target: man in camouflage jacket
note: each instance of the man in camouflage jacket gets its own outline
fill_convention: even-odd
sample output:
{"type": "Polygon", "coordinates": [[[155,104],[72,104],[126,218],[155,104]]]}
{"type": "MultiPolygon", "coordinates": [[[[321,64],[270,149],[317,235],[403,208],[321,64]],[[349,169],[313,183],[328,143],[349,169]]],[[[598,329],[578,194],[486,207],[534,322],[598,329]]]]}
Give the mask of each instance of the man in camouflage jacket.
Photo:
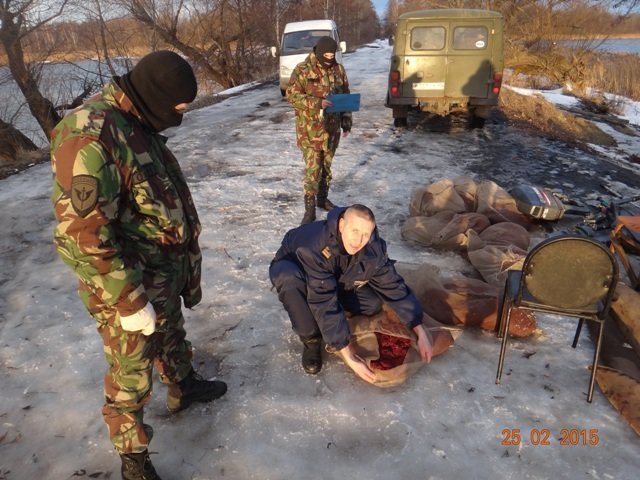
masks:
{"type": "Polygon", "coordinates": [[[317,196],[317,206],[328,211],[335,206],[327,197],[331,179],[331,164],[341,136],[340,129],[344,131],[346,136],[351,129],[352,123],[351,113],[329,113],[324,110],[332,104],[326,97],[332,94],[350,93],[348,81],[344,67],[334,59],[338,44],[330,37],[322,37],[305,60],[295,67],[286,91],[287,98],[295,110],[296,122],[297,144],[302,151],[305,164],[305,174],[303,182],[305,201],[305,214],[301,224],[313,222],[316,217],[315,213],[317,196]]]}
{"type": "Polygon", "coordinates": [[[167,408],[174,412],[187,407],[194,401],[209,401],[224,394],[227,386],[221,381],[206,381],[194,372],[191,363],[192,349],[185,333],[181,302],[189,309],[200,302],[201,252],[197,241],[201,228],[192,197],[178,162],[165,144],[166,139],[157,132],[181,123],[182,113],[197,94],[197,83],[190,65],[176,53],[160,50],[145,56],[132,71],[121,77],[115,77],[101,92],[65,117],[52,131],[51,152],[54,181],[52,197],[57,224],[54,237],[58,254],[79,278],[79,294],[90,315],[96,320],[109,368],[105,378],[105,402],[103,412],[111,441],[122,458],[122,478],[159,479],[149,459],[147,449],[153,430],[143,423],[143,408],[152,391],[152,369],[155,364],[162,382],[168,384],[167,408]]]}

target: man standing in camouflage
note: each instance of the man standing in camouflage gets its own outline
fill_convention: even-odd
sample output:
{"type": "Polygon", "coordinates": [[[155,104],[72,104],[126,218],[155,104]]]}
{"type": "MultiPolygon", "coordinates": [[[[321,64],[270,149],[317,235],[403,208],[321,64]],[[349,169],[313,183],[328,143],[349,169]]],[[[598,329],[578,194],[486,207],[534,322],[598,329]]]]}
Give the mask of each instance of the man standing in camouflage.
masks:
{"type": "Polygon", "coordinates": [[[331,180],[331,164],[341,136],[340,129],[344,131],[346,137],[352,126],[352,113],[329,113],[324,110],[332,104],[326,97],[332,94],[350,93],[345,68],[335,60],[337,44],[331,37],[322,37],[307,58],[294,69],[286,92],[288,100],[295,109],[296,121],[297,144],[302,151],[305,164],[305,174],[303,182],[305,211],[301,224],[313,222],[316,218],[316,195],[317,206],[328,211],[335,206],[328,198],[328,192],[331,180]]]}
{"type": "Polygon", "coordinates": [[[219,381],[207,381],[193,371],[191,343],[186,339],[181,302],[189,309],[200,302],[201,255],[198,238],[201,228],[193,200],[180,167],[158,132],[181,123],[183,113],[197,93],[197,83],[191,66],[176,53],[159,50],[142,58],[132,71],[121,77],[116,77],[97,95],[63,119],[52,132],[51,151],[54,180],[52,199],[58,224],[55,230],[55,245],[63,261],[72,268],[79,280],[79,294],[90,315],[96,320],[109,369],[104,380],[105,404],[102,411],[112,443],[122,459],[122,479],[160,479],[147,455],[153,431],[143,420],[143,407],[150,398],[152,387],[152,368],[156,366],[161,381],[168,385],[167,406],[171,412],[178,412],[194,402],[207,402],[226,393],[226,383],[219,381]]]}

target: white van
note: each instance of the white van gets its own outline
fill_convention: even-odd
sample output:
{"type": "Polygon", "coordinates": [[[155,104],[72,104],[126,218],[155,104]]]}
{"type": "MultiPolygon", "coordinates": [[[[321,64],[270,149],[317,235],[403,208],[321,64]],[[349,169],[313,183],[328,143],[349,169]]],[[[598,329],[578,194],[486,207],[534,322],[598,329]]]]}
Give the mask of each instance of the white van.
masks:
{"type": "MultiPolygon", "coordinates": [[[[340,47],[336,53],[336,61],[342,64],[342,53],[346,52],[346,42],[340,41],[336,24],[333,20],[313,20],[289,23],[285,26],[281,41],[280,49],[279,68],[279,82],[281,93],[284,96],[291,75],[296,65],[303,62],[321,37],[328,36],[334,39],[340,47]]],[[[271,49],[271,53],[274,58],[277,56],[277,47],[273,46],[271,49]]]]}

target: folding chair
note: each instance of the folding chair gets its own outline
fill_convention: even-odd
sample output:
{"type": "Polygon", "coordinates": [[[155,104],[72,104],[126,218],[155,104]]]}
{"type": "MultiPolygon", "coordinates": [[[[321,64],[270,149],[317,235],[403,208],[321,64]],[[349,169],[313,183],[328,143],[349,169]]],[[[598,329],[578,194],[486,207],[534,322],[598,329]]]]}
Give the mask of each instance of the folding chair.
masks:
{"type": "Polygon", "coordinates": [[[603,245],[589,238],[571,235],[561,235],[546,239],[531,250],[524,261],[522,271],[513,270],[508,272],[503,299],[499,312],[497,331],[498,337],[502,339],[496,381],[497,385],[501,381],[512,309],[519,308],[563,315],[580,318],[571,347],[576,347],[584,319],[592,320],[598,324],[598,331],[588,392],[587,401],[592,401],[597,365],[601,347],[604,321],[608,314],[618,277],[618,267],[614,257],[603,245]]]}

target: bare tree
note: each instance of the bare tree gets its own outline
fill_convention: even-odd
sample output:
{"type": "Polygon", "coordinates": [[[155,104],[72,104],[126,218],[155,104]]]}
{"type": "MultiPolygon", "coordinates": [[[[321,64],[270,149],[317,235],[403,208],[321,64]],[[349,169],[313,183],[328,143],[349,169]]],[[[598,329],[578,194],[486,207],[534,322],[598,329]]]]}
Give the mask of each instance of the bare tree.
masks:
{"type": "Polygon", "coordinates": [[[60,118],[51,101],[43,96],[40,91],[38,83],[39,71],[27,66],[22,45],[26,36],[55,19],[60,17],[68,0],[61,0],[55,5],[35,0],[0,0],[0,40],[5,50],[13,78],[23,94],[31,112],[48,139],[49,133],[58,122],[60,118]],[[47,14],[42,16],[43,11],[47,14]]]}
{"type": "Polygon", "coordinates": [[[93,22],[97,27],[97,31],[95,37],[95,47],[98,54],[98,59],[103,59],[106,64],[111,75],[116,75],[117,73],[116,69],[112,62],[108,38],[112,37],[108,28],[104,12],[104,6],[102,0],[93,0],[90,5],[94,8],[85,8],[87,17],[94,20],[93,22]]]}
{"type": "Polygon", "coordinates": [[[269,0],[269,8],[272,13],[274,21],[271,23],[274,27],[275,37],[275,43],[278,44],[283,31],[285,22],[283,20],[288,12],[295,6],[300,4],[302,0],[269,0]]]}
{"type": "Polygon", "coordinates": [[[383,23],[384,23],[384,32],[385,36],[389,36],[393,34],[395,26],[399,13],[399,8],[397,0],[388,0],[385,11],[383,23]]]}
{"type": "Polygon", "coordinates": [[[13,124],[0,119],[0,160],[7,160],[15,158],[19,150],[24,150],[31,151],[39,149],[32,141],[21,132],[15,128],[13,124]]]}
{"type": "MultiPolygon", "coordinates": [[[[209,57],[206,52],[184,41],[180,35],[180,19],[199,12],[195,8],[190,13],[184,0],[164,0],[159,2],[152,0],[116,0],[116,3],[126,9],[136,20],[144,25],[167,44],[173,47],[189,58],[212,79],[224,87],[234,86],[239,82],[228,68],[231,59],[229,41],[238,40],[234,37],[226,39],[224,27],[220,35],[212,39],[212,48],[219,52],[216,63],[209,61],[209,57]]],[[[207,9],[202,13],[211,19],[218,11],[222,17],[230,2],[225,0],[207,2],[192,2],[196,4],[210,3],[215,9],[207,9]]],[[[220,21],[221,27],[225,24],[220,21]]]]}

